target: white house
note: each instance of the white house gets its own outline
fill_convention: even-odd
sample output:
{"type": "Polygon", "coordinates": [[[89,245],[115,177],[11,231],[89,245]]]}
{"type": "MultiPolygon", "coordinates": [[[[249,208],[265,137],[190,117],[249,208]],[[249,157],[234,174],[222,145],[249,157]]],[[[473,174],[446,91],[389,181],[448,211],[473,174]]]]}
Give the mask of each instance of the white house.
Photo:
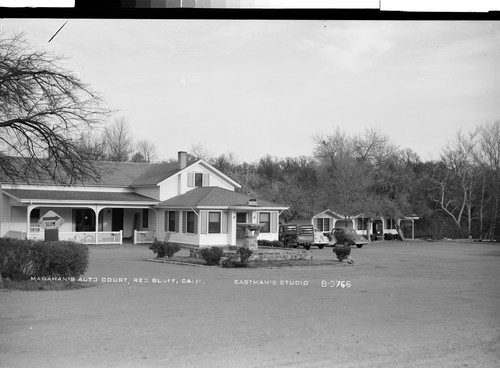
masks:
{"type": "Polygon", "coordinates": [[[329,209],[326,210],[315,215],[311,218],[311,223],[322,232],[330,232],[335,227],[348,227],[352,228],[362,235],[370,236],[372,234],[382,238],[388,234],[392,236],[398,235],[397,228],[404,228],[409,227],[411,232],[411,238],[414,239],[414,220],[418,219],[418,217],[387,218],[379,217],[373,219],[363,214],[359,214],[355,216],[351,217],[346,220],[346,217],[335,212],[329,209]]]}
{"type": "Polygon", "coordinates": [[[67,186],[56,186],[48,182],[32,183],[0,184],[0,237],[6,236],[22,238],[43,239],[45,232],[40,226],[48,212],[55,213],[63,222],[59,229],[59,239],[68,239],[91,244],[104,243],[121,243],[123,238],[133,238],[135,242],[146,242],[156,238],[202,247],[216,245],[236,245],[239,233],[236,224],[246,222],[263,223],[259,239],[278,240],[278,215],[288,207],[252,198],[236,192],[240,185],[202,159],[188,165],[186,152],[178,152],[178,162],[154,164],[143,163],[95,162],[102,174],[98,182],[89,181],[79,185],[67,186]]]}

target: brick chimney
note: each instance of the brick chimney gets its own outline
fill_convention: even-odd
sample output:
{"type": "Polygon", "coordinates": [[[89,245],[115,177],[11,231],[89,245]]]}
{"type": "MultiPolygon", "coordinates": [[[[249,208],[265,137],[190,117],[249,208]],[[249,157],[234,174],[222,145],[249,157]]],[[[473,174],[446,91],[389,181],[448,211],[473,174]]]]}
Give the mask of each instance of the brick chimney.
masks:
{"type": "Polygon", "coordinates": [[[187,153],[184,151],[179,151],[178,154],[178,166],[179,170],[180,170],[184,169],[187,165],[187,153]]]}

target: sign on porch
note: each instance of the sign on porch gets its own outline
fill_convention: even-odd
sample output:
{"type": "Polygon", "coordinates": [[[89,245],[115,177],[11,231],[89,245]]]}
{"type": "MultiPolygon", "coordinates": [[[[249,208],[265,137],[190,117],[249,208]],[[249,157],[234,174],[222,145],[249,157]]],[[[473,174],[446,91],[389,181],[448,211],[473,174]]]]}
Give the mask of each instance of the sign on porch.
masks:
{"type": "Polygon", "coordinates": [[[46,230],[54,229],[58,229],[65,221],[63,218],[53,211],[51,210],[46,213],[46,214],[42,216],[38,222],[39,225],[46,230]]]}

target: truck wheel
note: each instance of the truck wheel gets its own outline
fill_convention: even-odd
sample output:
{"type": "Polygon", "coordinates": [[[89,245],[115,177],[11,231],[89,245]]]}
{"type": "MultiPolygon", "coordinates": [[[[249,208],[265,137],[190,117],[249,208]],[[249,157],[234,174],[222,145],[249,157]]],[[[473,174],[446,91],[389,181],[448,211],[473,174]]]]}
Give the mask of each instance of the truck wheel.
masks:
{"type": "Polygon", "coordinates": [[[320,249],[323,249],[325,247],[323,246],[325,245],[322,244],[318,245],[319,250],[320,249]]]}
{"type": "Polygon", "coordinates": [[[294,243],[293,238],[289,237],[290,238],[286,238],[285,245],[285,247],[290,248],[292,247],[294,243]]]}
{"type": "Polygon", "coordinates": [[[306,244],[302,246],[307,250],[310,250],[311,246],[312,245],[306,244]]]}
{"type": "Polygon", "coordinates": [[[363,244],[359,244],[361,245],[357,245],[356,244],[357,248],[362,248],[363,246],[363,244]]]}

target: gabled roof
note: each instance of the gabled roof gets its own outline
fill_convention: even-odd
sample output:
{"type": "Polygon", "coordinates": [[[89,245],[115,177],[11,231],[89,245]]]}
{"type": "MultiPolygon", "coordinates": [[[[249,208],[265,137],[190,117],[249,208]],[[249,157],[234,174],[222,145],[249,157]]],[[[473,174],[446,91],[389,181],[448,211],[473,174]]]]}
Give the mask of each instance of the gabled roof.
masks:
{"type": "MultiPolygon", "coordinates": [[[[130,187],[149,186],[154,186],[182,171],[187,170],[192,166],[198,164],[204,165],[208,169],[228,182],[233,186],[240,187],[239,184],[203,160],[189,163],[186,167],[181,170],[177,162],[159,163],[112,162],[108,161],[96,161],[92,164],[99,175],[99,180],[87,179],[80,183],[85,186],[130,187]]],[[[26,171],[28,176],[26,182],[16,181],[17,185],[29,184],[36,185],[54,185],[53,181],[48,176],[45,178],[30,172],[29,167],[26,171]]],[[[26,161],[22,158],[12,156],[11,160],[17,165],[21,167],[26,166],[26,161]]]]}
{"type": "Polygon", "coordinates": [[[108,203],[117,202],[146,203],[150,205],[156,204],[160,201],[132,192],[110,192],[76,191],[46,190],[6,189],[1,191],[20,202],[34,202],[38,203],[43,202],[56,202],[60,201],[71,202],[104,202],[108,203]]]}
{"type": "MultiPolygon", "coordinates": [[[[134,182],[143,183],[148,182],[155,184],[178,171],[177,163],[165,163],[161,164],[122,162],[94,161],[93,166],[95,170],[100,176],[98,181],[89,178],[80,183],[74,183],[86,186],[99,186],[130,187],[134,182]]],[[[26,172],[26,176],[25,181],[17,180],[15,184],[20,185],[28,184],[35,185],[54,185],[54,182],[49,175],[43,175],[43,172],[30,170],[29,163],[26,159],[19,157],[9,157],[10,163],[22,169],[26,172]]],[[[7,175],[0,173],[0,179],[7,175]]]]}
{"type": "Polygon", "coordinates": [[[197,208],[206,207],[250,207],[258,209],[261,208],[287,209],[289,207],[259,199],[256,206],[250,206],[248,203],[249,200],[255,198],[239,193],[218,187],[200,187],[191,190],[186,193],[164,201],[157,207],[197,208]]]}
{"type": "Polygon", "coordinates": [[[337,219],[343,219],[344,217],[337,213],[329,209],[326,210],[321,212],[313,216],[314,218],[319,217],[322,215],[327,215],[337,219]]]}

